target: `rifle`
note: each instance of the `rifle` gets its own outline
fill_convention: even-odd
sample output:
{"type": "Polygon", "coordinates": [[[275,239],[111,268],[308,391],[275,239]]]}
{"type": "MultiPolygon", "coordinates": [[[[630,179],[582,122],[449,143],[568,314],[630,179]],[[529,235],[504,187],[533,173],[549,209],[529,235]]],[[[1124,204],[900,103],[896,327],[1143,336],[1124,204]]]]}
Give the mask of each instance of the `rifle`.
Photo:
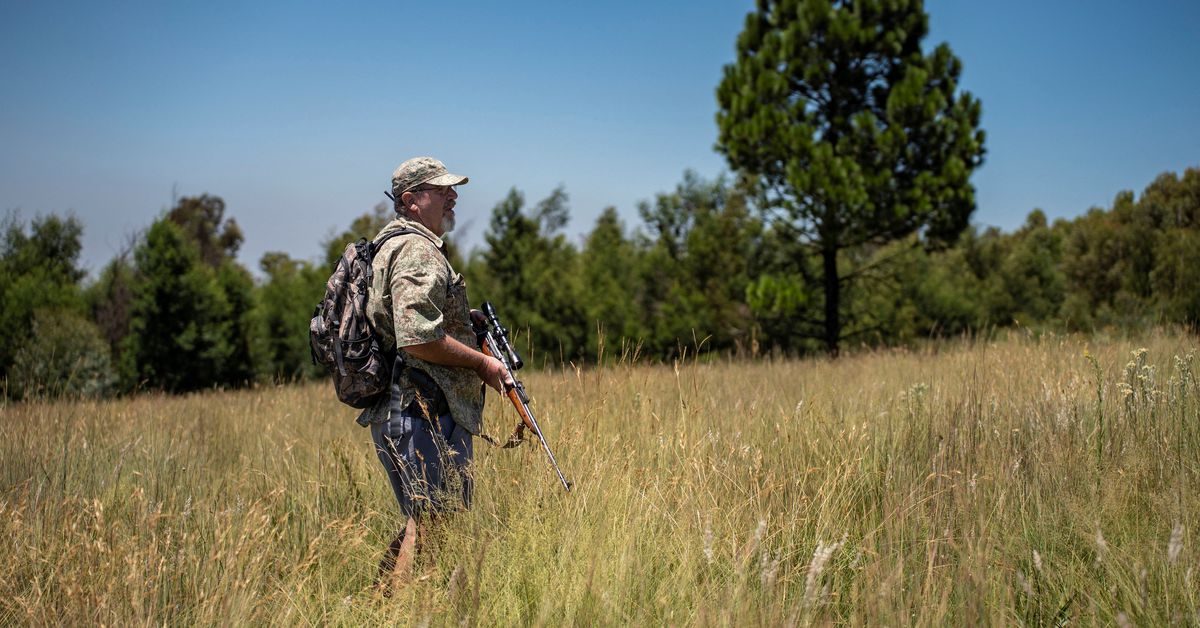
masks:
{"type": "Polygon", "coordinates": [[[514,447],[524,441],[524,431],[527,427],[537,436],[558,478],[566,490],[570,493],[571,483],[567,481],[557,464],[555,457],[542,433],[533,413],[528,404],[529,398],[522,382],[515,377],[515,371],[519,370],[524,364],[520,357],[510,344],[506,330],[501,324],[494,307],[490,302],[483,302],[481,312],[472,312],[472,323],[484,354],[499,359],[515,384],[511,387],[505,386],[504,392],[517,411],[521,419],[513,433],[502,448],[514,447]]]}

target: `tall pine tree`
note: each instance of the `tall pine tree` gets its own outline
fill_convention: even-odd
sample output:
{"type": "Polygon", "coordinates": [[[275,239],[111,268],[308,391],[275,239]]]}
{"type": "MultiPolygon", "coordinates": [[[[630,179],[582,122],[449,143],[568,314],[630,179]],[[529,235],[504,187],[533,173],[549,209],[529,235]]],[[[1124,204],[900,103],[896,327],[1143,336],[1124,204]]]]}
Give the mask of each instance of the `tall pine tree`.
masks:
{"type": "Polygon", "coordinates": [[[199,250],[178,225],[167,219],[160,219],[149,228],[143,243],[134,251],[139,280],[135,288],[129,333],[122,351],[123,372],[129,384],[176,392],[193,390],[221,383],[229,358],[237,351],[233,341],[236,322],[231,316],[231,306],[213,268],[201,261],[199,250]]]}
{"type": "Polygon", "coordinates": [[[485,235],[488,250],[472,257],[466,274],[472,299],[494,301],[502,319],[521,337],[517,343],[534,350],[525,358],[542,363],[577,359],[585,346],[587,325],[585,312],[579,298],[578,252],[560,231],[569,218],[568,198],[563,188],[558,188],[532,208],[526,210],[524,195],[515,188],[493,209],[489,229],[485,235]]]}
{"type": "MultiPolygon", "coordinates": [[[[802,252],[819,257],[824,344],[834,354],[845,334],[843,290],[855,277],[842,255],[868,245],[881,245],[919,231],[927,241],[951,242],[966,227],[975,202],[969,175],[982,161],[984,134],[978,127],[981,107],[976,99],[957,88],[962,65],[944,43],[927,54],[920,47],[929,27],[921,0],[759,0],[738,39],[736,61],[726,67],[717,91],[719,146],[732,167],[757,183],[768,215],[806,245],[802,252]]],[[[796,268],[806,267],[806,260],[796,259],[796,268]]]]}
{"type": "Polygon", "coordinates": [[[626,236],[624,227],[614,207],[607,207],[600,215],[591,233],[587,236],[581,256],[581,272],[580,293],[583,308],[587,315],[587,340],[586,357],[602,360],[601,338],[607,339],[609,355],[613,355],[612,347],[626,343],[633,346],[645,338],[646,327],[636,302],[638,291],[637,264],[638,250],[626,236]]]}

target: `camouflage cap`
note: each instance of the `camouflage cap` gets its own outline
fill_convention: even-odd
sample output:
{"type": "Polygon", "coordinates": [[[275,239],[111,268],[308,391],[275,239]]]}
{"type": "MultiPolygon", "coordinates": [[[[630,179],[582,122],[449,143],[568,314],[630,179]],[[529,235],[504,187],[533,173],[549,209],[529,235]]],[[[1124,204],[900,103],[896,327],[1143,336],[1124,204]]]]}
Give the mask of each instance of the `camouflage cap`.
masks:
{"type": "Polygon", "coordinates": [[[392,195],[398,198],[403,192],[409,191],[419,185],[426,184],[445,186],[467,184],[468,177],[449,173],[442,162],[434,158],[428,156],[412,158],[402,163],[394,172],[392,176],[392,195]]]}

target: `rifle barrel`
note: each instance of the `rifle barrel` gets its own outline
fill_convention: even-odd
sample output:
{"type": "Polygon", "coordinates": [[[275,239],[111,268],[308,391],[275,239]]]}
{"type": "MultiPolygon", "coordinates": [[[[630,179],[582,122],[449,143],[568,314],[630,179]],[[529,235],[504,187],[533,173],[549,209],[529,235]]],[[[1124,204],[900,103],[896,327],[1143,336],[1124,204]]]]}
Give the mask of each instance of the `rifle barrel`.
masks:
{"type": "Polygon", "coordinates": [[[508,396],[517,408],[522,417],[523,421],[534,431],[548,457],[553,468],[565,490],[571,492],[571,484],[567,480],[561,471],[556,461],[555,457],[542,433],[538,424],[531,410],[518,392],[518,387],[509,389],[508,396]]]}

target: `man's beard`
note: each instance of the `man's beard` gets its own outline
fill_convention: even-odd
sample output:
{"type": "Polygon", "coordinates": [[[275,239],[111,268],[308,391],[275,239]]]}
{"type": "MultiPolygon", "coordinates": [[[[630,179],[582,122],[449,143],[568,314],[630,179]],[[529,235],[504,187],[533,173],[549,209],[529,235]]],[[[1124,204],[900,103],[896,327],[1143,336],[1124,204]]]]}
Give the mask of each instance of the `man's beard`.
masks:
{"type": "Polygon", "coordinates": [[[454,230],[455,224],[455,214],[448,212],[443,215],[442,220],[443,234],[449,233],[454,230]]]}

